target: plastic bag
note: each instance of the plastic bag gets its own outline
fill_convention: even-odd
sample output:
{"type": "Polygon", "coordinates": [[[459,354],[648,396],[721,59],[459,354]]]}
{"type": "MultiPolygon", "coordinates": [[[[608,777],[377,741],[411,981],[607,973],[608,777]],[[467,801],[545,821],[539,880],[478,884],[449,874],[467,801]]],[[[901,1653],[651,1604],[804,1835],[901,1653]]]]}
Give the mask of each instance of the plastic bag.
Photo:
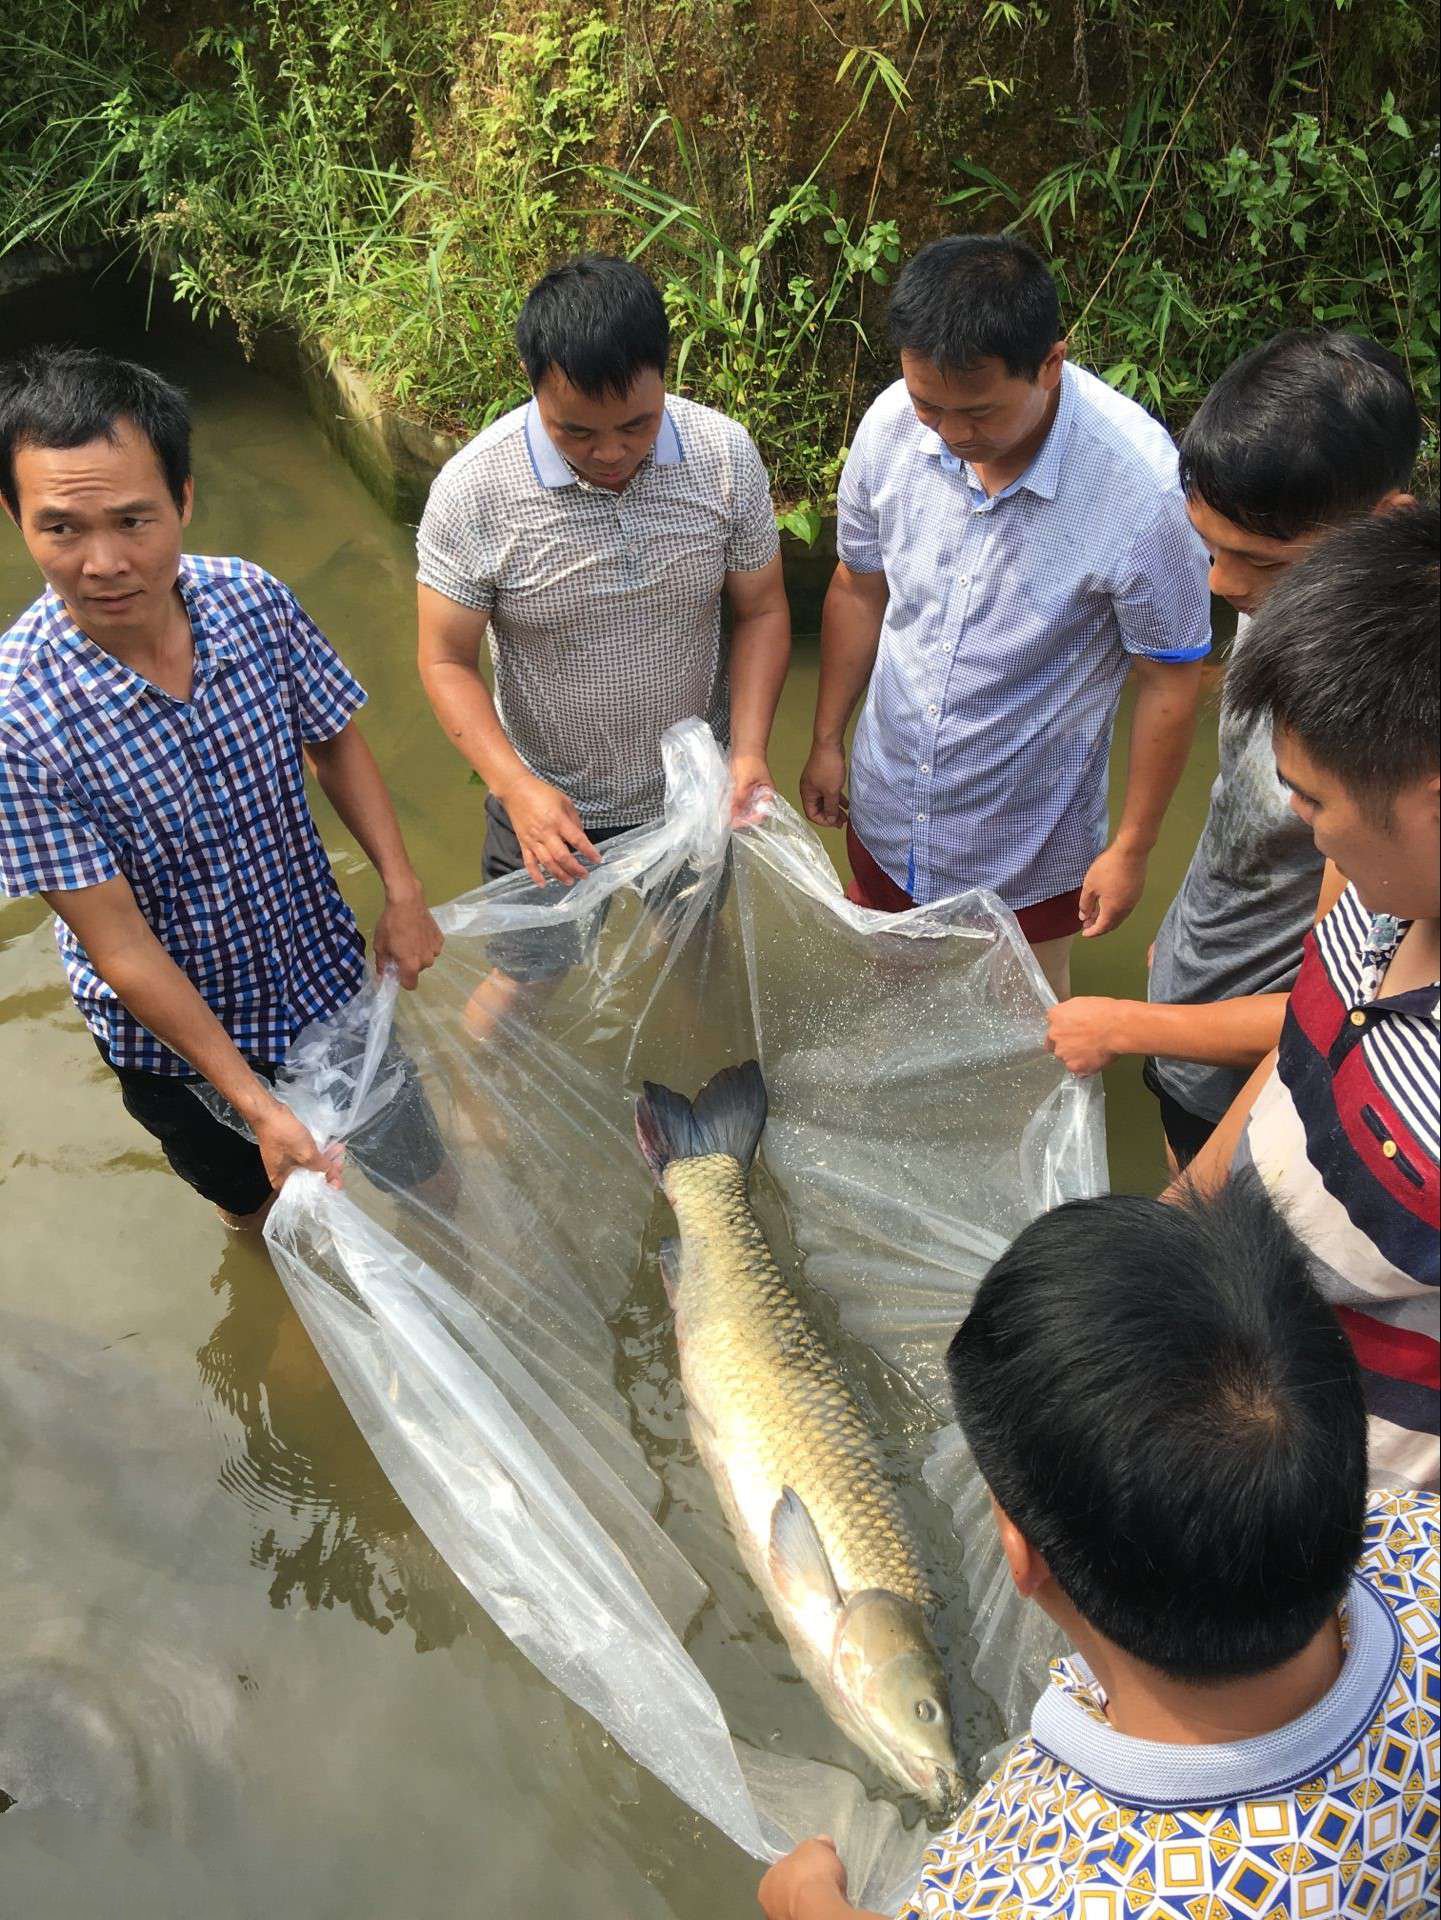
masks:
{"type": "Polygon", "coordinates": [[[814,834],[784,802],[732,834],[727,769],[707,728],[691,720],[665,736],[666,818],[607,843],[603,864],[568,891],[512,875],[444,908],[445,952],[414,995],[382,983],[296,1041],[281,1090],[319,1137],[346,1140],[351,1174],[342,1193],[305,1174],[288,1181],[266,1231],[287,1288],[367,1439],[407,1505],[470,1591],[528,1657],[693,1808],[762,1860],[818,1829],[837,1837],[856,1900],[893,1910],[912,1886],[929,1834],[919,1808],[873,1770],[805,1688],[742,1566],[689,1440],[656,1249],[670,1218],[633,1141],[633,1103],[645,1077],[690,1093],[722,1065],[758,1057],[772,1102],[750,1196],[773,1249],[844,1360],[906,1496],[936,1589],[951,1597],[939,1630],[951,1677],[960,1757],[973,1781],[995,1742],[1020,1730],[1049,1650],[1004,1581],[981,1486],[950,1421],[941,1362],[984,1268],[1036,1211],[1105,1185],[1099,1092],[1067,1075],[1042,1046],[1049,991],[1010,913],[981,892],[889,917],[849,904],[814,834]]]}

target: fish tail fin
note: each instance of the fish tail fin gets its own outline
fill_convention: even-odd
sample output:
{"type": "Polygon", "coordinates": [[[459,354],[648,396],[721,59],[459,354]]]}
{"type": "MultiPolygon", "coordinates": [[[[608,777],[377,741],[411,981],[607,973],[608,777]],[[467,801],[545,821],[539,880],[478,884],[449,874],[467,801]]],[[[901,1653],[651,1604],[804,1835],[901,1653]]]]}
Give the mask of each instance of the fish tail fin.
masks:
{"type": "Polygon", "coordinates": [[[744,1171],[750,1167],[767,1117],[767,1092],[758,1062],[754,1060],[718,1071],[700,1090],[692,1101],[672,1090],[647,1081],[636,1105],[636,1130],[639,1147],[658,1181],[671,1161],[717,1154],[728,1155],[736,1159],[744,1171]]]}

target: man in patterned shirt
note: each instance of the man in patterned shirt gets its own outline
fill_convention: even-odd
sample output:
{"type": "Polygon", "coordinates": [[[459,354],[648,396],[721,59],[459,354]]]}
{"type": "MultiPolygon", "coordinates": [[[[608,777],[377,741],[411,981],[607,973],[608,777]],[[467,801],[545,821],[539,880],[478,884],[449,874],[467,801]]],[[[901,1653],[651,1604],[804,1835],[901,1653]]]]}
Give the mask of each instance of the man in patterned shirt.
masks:
{"type": "Polygon", "coordinates": [[[698,714],[729,749],[738,811],[770,782],[766,759],[770,727],[790,656],[789,616],[768,479],[746,430],[722,415],[665,391],[670,326],[659,293],[639,267],[619,259],[584,254],[547,274],[527,297],[516,338],[534,398],[487,428],[448,463],[433,486],[418,533],[419,671],[442,727],[488,788],[485,878],[524,868],[537,885],[578,880],[606,838],[660,815],[664,792],[659,738],[672,723],[698,714]],[[496,682],[494,699],[479,671],[482,643],[488,643],[496,682]],[[722,600],[733,615],[728,644],[721,633],[722,600]]]}
{"type": "MultiPolygon", "coordinates": [[[[183,555],[182,536],[191,514],[190,423],[182,394],[148,370],[97,352],[44,348],[0,374],[0,493],[48,587],[0,640],[0,888],[14,897],[40,893],[52,908],[69,987],[130,1112],[161,1144],[172,1167],[236,1226],[255,1227],[290,1170],[312,1168],[338,1184],[337,1160],[271,1091],[277,1065],[300,1028],[348,1003],[363,982],[364,942],[338,891],[305,797],[305,761],[381,876],[387,899],[374,935],[374,959],[411,987],[441,949],[382,779],[352,718],[366,696],[284,585],[247,561],[183,555]],[[218,1120],[192,1089],[207,1080],[253,1131],[254,1143],[218,1120]]],[[[418,1180],[449,1171],[418,1083],[410,1079],[389,1123],[387,1160],[418,1180]]]]}
{"type": "MultiPolygon", "coordinates": [[[[1030,1224],[986,1277],[947,1357],[957,1416],[988,1484],[1011,1577],[1071,1641],[1022,1738],[949,1831],[931,1846],[901,1920],[1334,1920],[1349,1914],[1420,1920],[1436,1913],[1439,1669],[1437,1657],[1438,1502],[1431,1494],[1366,1492],[1366,1422],[1355,1360],[1309,1277],[1307,1254],[1248,1174],[1211,1198],[1176,1206],[1120,1194],[1068,1204],[1030,1224]]],[[[838,1920],[853,1913],[835,1848],[812,1839],[769,1872],[759,1892],[768,1920],[838,1920]]]]}
{"type": "Polygon", "coordinates": [[[1200,1186],[1216,1184],[1234,1166],[1254,1165],[1311,1251],[1319,1284],[1339,1314],[1358,1354],[1369,1413],[1372,1475],[1435,1489],[1441,1476],[1441,1244],[1441,771],[1441,519],[1435,506],[1412,503],[1364,518],[1326,541],[1294,569],[1266,601],[1227,676],[1226,709],[1234,724],[1261,721],[1271,727],[1278,774],[1320,849],[1352,883],[1308,940],[1277,1048],[1260,1064],[1188,1172],[1200,1186]]]}
{"type": "Polygon", "coordinates": [[[940,240],[923,249],[899,277],[888,317],[903,376],[873,404],[857,429],[840,485],[836,570],[825,603],[814,743],[800,786],[807,817],[824,826],[846,825],[855,901],[888,912],[984,886],[1011,908],[1059,998],[1067,997],[1072,936],[1100,936],[1121,923],[1140,897],[1150,851],[1189,749],[1210,638],[1205,554],[1187,519],[1174,446],[1163,427],[1096,376],[1067,364],[1056,290],[1047,265],[1019,239],[971,237],[940,240]],[[1108,753],[1118,700],[1128,674],[1137,684],[1126,795],[1114,836],[1106,845],[1108,753]],[[855,732],[846,798],[845,725],[863,691],[867,702],[855,732]]]}

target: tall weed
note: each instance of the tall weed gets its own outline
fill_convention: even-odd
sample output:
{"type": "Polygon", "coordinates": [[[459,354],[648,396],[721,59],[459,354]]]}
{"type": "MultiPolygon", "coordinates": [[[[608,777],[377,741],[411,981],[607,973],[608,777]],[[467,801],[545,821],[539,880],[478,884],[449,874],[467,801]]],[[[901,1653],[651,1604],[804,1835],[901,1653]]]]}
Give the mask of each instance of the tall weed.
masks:
{"type": "MultiPolygon", "coordinates": [[[[246,339],[277,322],[363,367],[382,396],[445,428],[475,430],[521,395],[510,330],[527,286],[553,259],[585,243],[626,247],[656,275],[675,326],[678,383],[744,421],[766,453],[790,530],[812,537],[829,506],[853,421],[890,369],[870,338],[884,288],[903,252],[945,224],[1022,227],[1054,253],[1078,354],[1178,426],[1233,354],[1284,323],[1355,326],[1399,347],[1431,415],[1437,400],[1438,170],[1429,0],[1080,0],[1065,33],[1036,0],[873,0],[844,14],[859,36],[844,40],[828,11],[802,23],[832,54],[822,133],[788,179],[749,146],[729,179],[717,167],[716,133],[643,103],[656,60],[644,19],[594,0],[368,0],[245,0],[186,33],[141,0],[7,0],[0,21],[0,249],[108,243],[155,262],[196,310],[229,315],[246,339]],[[1075,109],[1064,121],[1071,152],[1041,175],[982,163],[945,129],[980,124],[1015,155],[1033,151],[1026,115],[1037,61],[1062,46],[1075,65],[1075,109]],[[934,141],[938,210],[925,230],[904,230],[887,198],[896,149],[909,133],[934,141]],[[1420,111],[1376,81],[1403,72],[1420,111]]],[[[660,11],[700,35],[744,32],[733,10],[679,0],[660,11]]]]}

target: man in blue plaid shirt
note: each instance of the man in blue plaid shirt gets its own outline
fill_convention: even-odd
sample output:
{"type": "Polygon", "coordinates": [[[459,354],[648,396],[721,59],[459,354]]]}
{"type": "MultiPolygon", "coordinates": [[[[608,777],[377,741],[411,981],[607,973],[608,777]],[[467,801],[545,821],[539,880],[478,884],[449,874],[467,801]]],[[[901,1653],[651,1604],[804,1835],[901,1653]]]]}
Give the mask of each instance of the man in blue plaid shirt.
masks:
{"type": "MultiPolygon", "coordinates": [[[[382,877],[387,901],[374,933],[373,959],[411,988],[441,948],[379,771],[352,719],[366,695],[284,585],[251,563],[181,553],[192,504],[188,414],[182,394],[150,371],[99,352],[46,348],[0,372],[0,493],[48,587],[0,641],[0,890],[17,897],[40,893],[57,914],[57,938],[72,993],[132,1115],[160,1142],[173,1168],[236,1226],[255,1226],[290,1170],[316,1169],[338,1185],[338,1161],[271,1091],[276,1068],[300,1028],[348,1003],[363,982],[364,942],[338,890],[305,797],[305,762],[382,877]],[[216,1119],[191,1089],[207,1080],[251,1128],[254,1144],[216,1119]]],[[[444,1156],[419,1088],[404,1106],[414,1138],[399,1145],[413,1177],[439,1174],[444,1156]]]]}

